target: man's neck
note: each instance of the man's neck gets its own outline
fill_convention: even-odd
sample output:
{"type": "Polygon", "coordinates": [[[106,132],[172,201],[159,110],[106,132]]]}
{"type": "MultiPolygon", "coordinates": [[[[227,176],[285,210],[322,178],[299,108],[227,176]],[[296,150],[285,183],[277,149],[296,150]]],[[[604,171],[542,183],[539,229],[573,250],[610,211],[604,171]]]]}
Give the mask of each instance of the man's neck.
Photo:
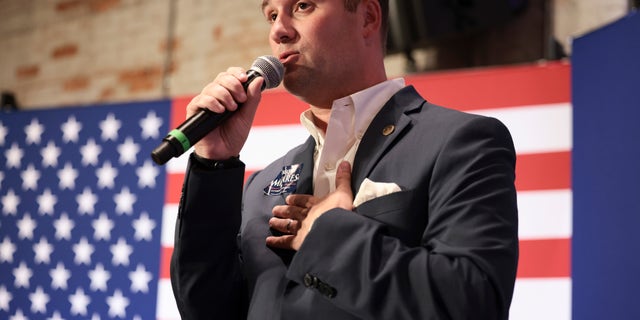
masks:
{"type": "Polygon", "coordinates": [[[350,93],[345,94],[338,97],[334,97],[325,101],[322,105],[316,104],[317,105],[311,104],[310,108],[313,115],[313,121],[316,126],[324,132],[325,132],[331,115],[331,109],[334,101],[341,98],[348,96],[352,94],[366,89],[374,86],[383,82],[387,80],[385,73],[380,77],[376,78],[377,80],[369,82],[355,89],[349,90],[350,93]]]}
{"type": "Polygon", "coordinates": [[[313,106],[311,106],[311,112],[313,116],[313,121],[314,125],[324,133],[326,133],[326,130],[328,126],[328,122],[331,114],[331,108],[321,108],[313,106]]]}

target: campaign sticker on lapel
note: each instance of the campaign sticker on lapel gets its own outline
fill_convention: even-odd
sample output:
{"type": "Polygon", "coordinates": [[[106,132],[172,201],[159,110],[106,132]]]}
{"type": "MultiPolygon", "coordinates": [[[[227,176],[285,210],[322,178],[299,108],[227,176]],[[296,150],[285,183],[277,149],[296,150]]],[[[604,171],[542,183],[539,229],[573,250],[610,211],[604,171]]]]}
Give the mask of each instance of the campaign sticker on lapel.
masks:
{"type": "Polygon", "coordinates": [[[270,196],[276,196],[293,193],[296,191],[301,172],[302,172],[303,164],[292,164],[294,165],[284,166],[281,171],[274,180],[272,180],[268,186],[264,188],[264,194],[270,196]]]}

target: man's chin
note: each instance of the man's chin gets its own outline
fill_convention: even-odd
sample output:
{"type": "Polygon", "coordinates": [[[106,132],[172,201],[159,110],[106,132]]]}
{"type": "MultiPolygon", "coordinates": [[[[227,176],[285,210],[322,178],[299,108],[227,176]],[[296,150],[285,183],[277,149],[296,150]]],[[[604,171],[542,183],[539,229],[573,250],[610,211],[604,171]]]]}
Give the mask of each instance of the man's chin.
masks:
{"type": "Polygon", "coordinates": [[[308,77],[305,77],[301,71],[302,70],[290,70],[288,69],[285,74],[283,81],[284,88],[288,91],[295,95],[303,94],[304,90],[309,90],[309,84],[308,77]]]}

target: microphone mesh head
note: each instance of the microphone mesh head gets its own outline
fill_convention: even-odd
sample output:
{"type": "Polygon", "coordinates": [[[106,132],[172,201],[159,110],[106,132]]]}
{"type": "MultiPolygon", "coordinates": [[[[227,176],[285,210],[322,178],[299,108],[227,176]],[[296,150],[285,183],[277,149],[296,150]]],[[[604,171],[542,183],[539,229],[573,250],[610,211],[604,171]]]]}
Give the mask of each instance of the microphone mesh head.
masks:
{"type": "Polygon", "coordinates": [[[276,57],[272,56],[259,56],[254,62],[250,69],[255,71],[259,73],[264,79],[265,89],[275,88],[279,85],[283,78],[284,72],[284,66],[276,57]]]}

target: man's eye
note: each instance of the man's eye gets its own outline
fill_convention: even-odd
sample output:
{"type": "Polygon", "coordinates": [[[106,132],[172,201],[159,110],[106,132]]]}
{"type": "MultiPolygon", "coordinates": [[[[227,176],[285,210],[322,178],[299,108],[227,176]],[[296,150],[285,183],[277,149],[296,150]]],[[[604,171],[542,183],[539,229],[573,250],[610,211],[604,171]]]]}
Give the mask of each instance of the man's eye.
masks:
{"type": "Polygon", "coordinates": [[[304,2],[301,2],[297,4],[298,11],[299,10],[305,10],[309,8],[310,6],[309,4],[304,2]]]}

